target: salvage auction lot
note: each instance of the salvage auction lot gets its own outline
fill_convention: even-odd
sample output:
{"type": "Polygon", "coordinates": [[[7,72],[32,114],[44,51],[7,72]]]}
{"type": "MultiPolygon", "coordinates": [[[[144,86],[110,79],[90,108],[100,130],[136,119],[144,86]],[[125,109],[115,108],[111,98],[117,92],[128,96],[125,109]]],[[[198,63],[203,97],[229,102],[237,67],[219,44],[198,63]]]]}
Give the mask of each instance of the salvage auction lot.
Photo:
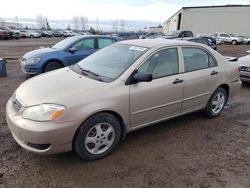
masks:
{"type": "MultiPolygon", "coordinates": [[[[63,38],[56,38],[42,39],[25,39],[6,41],[0,41],[0,57],[8,58],[7,69],[8,76],[0,79],[0,177],[0,187],[249,187],[250,181],[250,84],[243,84],[237,95],[229,100],[229,104],[220,117],[208,120],[201,112],[194,113],[142,129],[128,134],[126,139],[112,154],[105,158],[94,162],[83,161],[73,152],[62,154],[43,156],[30,153],[21,148],[13,139],[7,127],[5,116],[5,105],[17,87],[28,78],[21,72],[18,60],[24,53],[42,46],[51,46],[63,38]]],[[[249,45],[239,45],[235,46],[218,46],[218,51],[224,55],[240,57],[245,55],[245,51],[250,49],[249,45]]]]}

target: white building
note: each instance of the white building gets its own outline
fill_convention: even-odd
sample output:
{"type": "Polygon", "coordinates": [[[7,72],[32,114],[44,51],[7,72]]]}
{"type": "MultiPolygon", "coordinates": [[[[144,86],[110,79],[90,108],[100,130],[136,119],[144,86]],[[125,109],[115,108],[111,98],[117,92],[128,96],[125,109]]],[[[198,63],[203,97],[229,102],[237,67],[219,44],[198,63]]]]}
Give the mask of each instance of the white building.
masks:
{"type": "Polygon", "coordinates": [[[211,6],[189,7],[184,7],[170,18],[163,23],[163,33],[167,33],[174,30],[189,30],[193,31],[194,35],[201,34],[213,33],[218,32],[224,32],[232,34],[241,35],[246,35],[250,36],[250,5],[226,5],[224,6],[211,6]]]}

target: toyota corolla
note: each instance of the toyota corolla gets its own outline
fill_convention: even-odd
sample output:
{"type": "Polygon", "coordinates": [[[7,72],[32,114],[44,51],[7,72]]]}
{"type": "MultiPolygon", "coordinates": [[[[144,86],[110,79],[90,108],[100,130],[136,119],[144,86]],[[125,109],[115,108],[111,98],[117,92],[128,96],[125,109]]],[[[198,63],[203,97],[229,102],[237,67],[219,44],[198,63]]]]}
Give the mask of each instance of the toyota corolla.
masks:
{"type": "Polygon", "coordinates": [[[31,78],[19,86],[7,104],[7,123],[16,142],[24,148],[32,152],[45,154],[63,152],[75,150],[78,155],[86,160],[93,160],[101,158],[112,152],[119,142],[124,139],[126,134],[137,129],[192,112],[203,110],[208,117],[212,118],[220,115],[228,99],[240,88],[241,82],[239,78],[239,68],[236,62],[228,62],[222,55],[205,45],[185,41],[144,39],[119,42],[97,52],[74,65],[31,78]]]}

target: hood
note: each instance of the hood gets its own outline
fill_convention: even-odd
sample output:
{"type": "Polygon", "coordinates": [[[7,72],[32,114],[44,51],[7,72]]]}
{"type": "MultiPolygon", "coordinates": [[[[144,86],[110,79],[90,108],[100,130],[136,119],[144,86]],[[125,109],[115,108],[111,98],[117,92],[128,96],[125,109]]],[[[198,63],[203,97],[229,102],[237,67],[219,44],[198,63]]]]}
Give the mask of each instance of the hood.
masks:
{"type": "Polygon", "coordinates": [[[42,55],[46,53],[54,52],[58,50],[50,48],[42,48],[40,49],[34,50],[27,53],[23,56],[23,57],[27,59],[31,57],[42,55]]]}
{"type": "Polygon", "coordinates": [[[66,103],[72,99],[72,98],[79,97],[83,99],[87,96],[90,96],[93,92],[96,93],[104,87],[108,85],[108,83],[100,82],[78,74],[68,68],[65,68],[53,71],[43,74],[34,77],[26,81],[22,84],[19,87],[16,91],[16,94],[26,108],[27,107],[34,105],[45,103],[54,103],[69,106],[71,105],[66,103]]]}
{"type": "Polygon", "coordinates": [[[244,56],[238,59],[238,61],[240,64],[240,66],[246,66],[250,67],[250,55],[245,55],[247,56],[244,56]]]}

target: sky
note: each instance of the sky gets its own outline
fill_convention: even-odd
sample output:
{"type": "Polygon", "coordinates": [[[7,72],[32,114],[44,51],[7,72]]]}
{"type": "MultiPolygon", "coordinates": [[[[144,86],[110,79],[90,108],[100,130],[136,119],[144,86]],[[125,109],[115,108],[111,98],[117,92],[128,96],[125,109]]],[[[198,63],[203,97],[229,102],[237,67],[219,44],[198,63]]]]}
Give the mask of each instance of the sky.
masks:
{"type": "Polygon", "coordinates": [[[214,5],[237,4],[250,4],[250,0],[191,0],[193,1],[187,0],[44,0],[40,1],[28,0],[11,0],[11,7],[9,1],[1,1],[1,7],[7,7],[5,8],[1,8],[0,14],[0,18],[13,18],[17,16],[20,18],[31,18],[35,19],[38,14],[48,17],[49,20],[72,20],[75,15],[84,16],[91,20],[95,20],[97,16],[99,20],[115,20],[119,19],[128,20],[137,20],[152,21],[161,23],[165,21],[184,6],[199,6],[214,5]]]}

